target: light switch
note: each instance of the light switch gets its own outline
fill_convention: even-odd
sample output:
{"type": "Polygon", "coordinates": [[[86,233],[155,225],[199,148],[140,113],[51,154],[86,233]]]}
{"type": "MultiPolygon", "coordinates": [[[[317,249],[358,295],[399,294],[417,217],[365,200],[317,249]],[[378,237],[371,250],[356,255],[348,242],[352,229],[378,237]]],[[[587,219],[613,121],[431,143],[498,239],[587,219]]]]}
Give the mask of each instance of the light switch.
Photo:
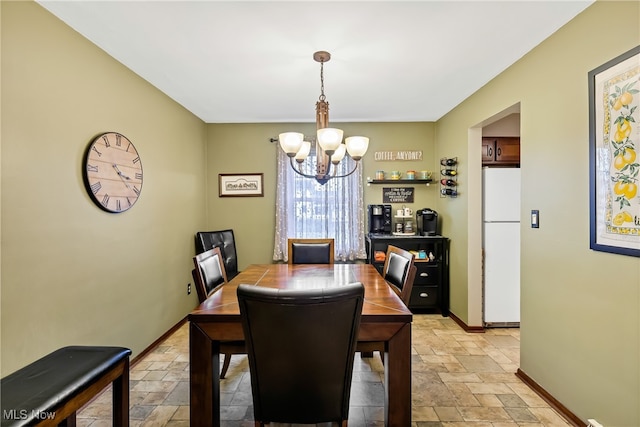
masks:
{"type": "Polygon", "coordinates": [[[531,213],[531,228],[539,228],[539,210],[532,210],[531,213]]]}

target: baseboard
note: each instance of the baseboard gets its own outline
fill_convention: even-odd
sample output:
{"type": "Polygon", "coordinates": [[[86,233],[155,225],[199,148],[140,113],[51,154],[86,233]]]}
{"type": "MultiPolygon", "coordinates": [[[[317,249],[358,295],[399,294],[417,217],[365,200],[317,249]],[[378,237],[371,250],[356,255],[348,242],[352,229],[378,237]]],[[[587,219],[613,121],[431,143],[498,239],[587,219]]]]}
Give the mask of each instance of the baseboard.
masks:
{"type": "Polygon", "coordinates": [[[484,327],[480,326],[469,326],[463,322],[460,318],[457,317],[454,313],[450,312],[449,315],[465,332],[470,333],[483,333],[485,332],[484,327]]]}
{"type": "Polygon", "coordinates": [[[180,328],[187,320],[186,316],[167,331],[161,336],[133,358],[130,363],[130,367],[133,367],[147,355],[155,349],[159,344],[165,340],[180,328]]]}
{"type": "Polygon", "coordinates": [[[580,427],[588,424],[581,420],[567,408],[556,399],[519,368],[515,374],[515,375],[527,385],[552,407],[565,418],[567,422],[576,427],[580,427]]]}

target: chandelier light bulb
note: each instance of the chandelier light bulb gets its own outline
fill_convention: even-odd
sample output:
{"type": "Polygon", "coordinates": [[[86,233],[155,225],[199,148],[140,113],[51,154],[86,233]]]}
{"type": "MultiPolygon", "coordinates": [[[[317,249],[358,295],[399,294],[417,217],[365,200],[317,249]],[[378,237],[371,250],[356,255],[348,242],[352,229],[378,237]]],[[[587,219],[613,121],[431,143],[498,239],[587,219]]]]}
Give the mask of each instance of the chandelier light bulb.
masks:
{"type": "Polygon", "coordinates": [[[344,157],[346,153],[346,145],[341,143],[338,147],[333,154],[331,158],[331,162],[335,165],[339,164],[340,162],[344,157]]]}
{"type": "Polygon", "coordinates": [[[284,152],[290,157],[294,157],[300,149],[302,145],[304,136],[302,133],[294,132],[287,132],[279,134],[279,139],[280,145],[284,152]]]}
{"type": "Polygon", "coordinates": [[[295,159],[298,163],[302,163],[308,156],[310,152],[311,147],[311,143],[308,141],[303,141],[301,146],[297,153],[295,155],[295,159]]]}
{"type": "Polygon", "coordinates": [[[346,148],[352,158],[357,161],[361,159],[367,151],[369,143],[369,138],[361,136],[353,136],[345,139],[346,148]]]}
{"type": "Polygon", "coordinates": [[[317,130],[317,134],[318,142],[322,148],[327,154],[331,155],[340,145],[342,141],[343,133],[342,129],[332,128],[323,128],[317,130]]]}

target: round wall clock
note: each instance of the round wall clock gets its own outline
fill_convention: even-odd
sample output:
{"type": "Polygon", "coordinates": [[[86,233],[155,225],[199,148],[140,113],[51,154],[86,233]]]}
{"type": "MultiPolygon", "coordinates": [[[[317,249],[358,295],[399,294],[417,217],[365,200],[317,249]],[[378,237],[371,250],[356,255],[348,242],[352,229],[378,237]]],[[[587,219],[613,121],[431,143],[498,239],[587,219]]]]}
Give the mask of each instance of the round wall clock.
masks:
{"type": "Polygon", "coordinates": [[[91,198],[101,209],[111,213],[117,213],[127,211],[135,204],[141,193],[143,182],[143,171],[140,157],[135,147],[128,138],[121,134],[114,132],[108,132],[98,135],[88,146],[84,160],[83,168],[86,188],[91,198]]]}

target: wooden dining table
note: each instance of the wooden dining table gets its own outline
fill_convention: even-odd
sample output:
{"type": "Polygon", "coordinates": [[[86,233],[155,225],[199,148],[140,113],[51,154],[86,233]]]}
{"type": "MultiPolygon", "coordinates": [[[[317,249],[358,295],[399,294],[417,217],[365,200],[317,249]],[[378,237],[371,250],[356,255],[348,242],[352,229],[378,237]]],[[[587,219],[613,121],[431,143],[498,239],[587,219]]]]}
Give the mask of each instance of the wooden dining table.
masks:
{"type": "Polygon", "coordinates": [[[365,288],[364,303],[358,337],[358,342],[385,341],[384,380],[385,408],[385,426],[411,426],[411,331],[412,313],[371,264],[302,264],[298,265],[280,264],[256,264],[248,267],[232,280],[223,286],[189,314],[190,330],[190,425],[195,427],[220,426],[220,362],[219,343],[225,340],[244,340],[236,291],[239,284],[247,284],[284,289],[304,289],[333,287],[355,282],[362,282],[365,288]]]}

